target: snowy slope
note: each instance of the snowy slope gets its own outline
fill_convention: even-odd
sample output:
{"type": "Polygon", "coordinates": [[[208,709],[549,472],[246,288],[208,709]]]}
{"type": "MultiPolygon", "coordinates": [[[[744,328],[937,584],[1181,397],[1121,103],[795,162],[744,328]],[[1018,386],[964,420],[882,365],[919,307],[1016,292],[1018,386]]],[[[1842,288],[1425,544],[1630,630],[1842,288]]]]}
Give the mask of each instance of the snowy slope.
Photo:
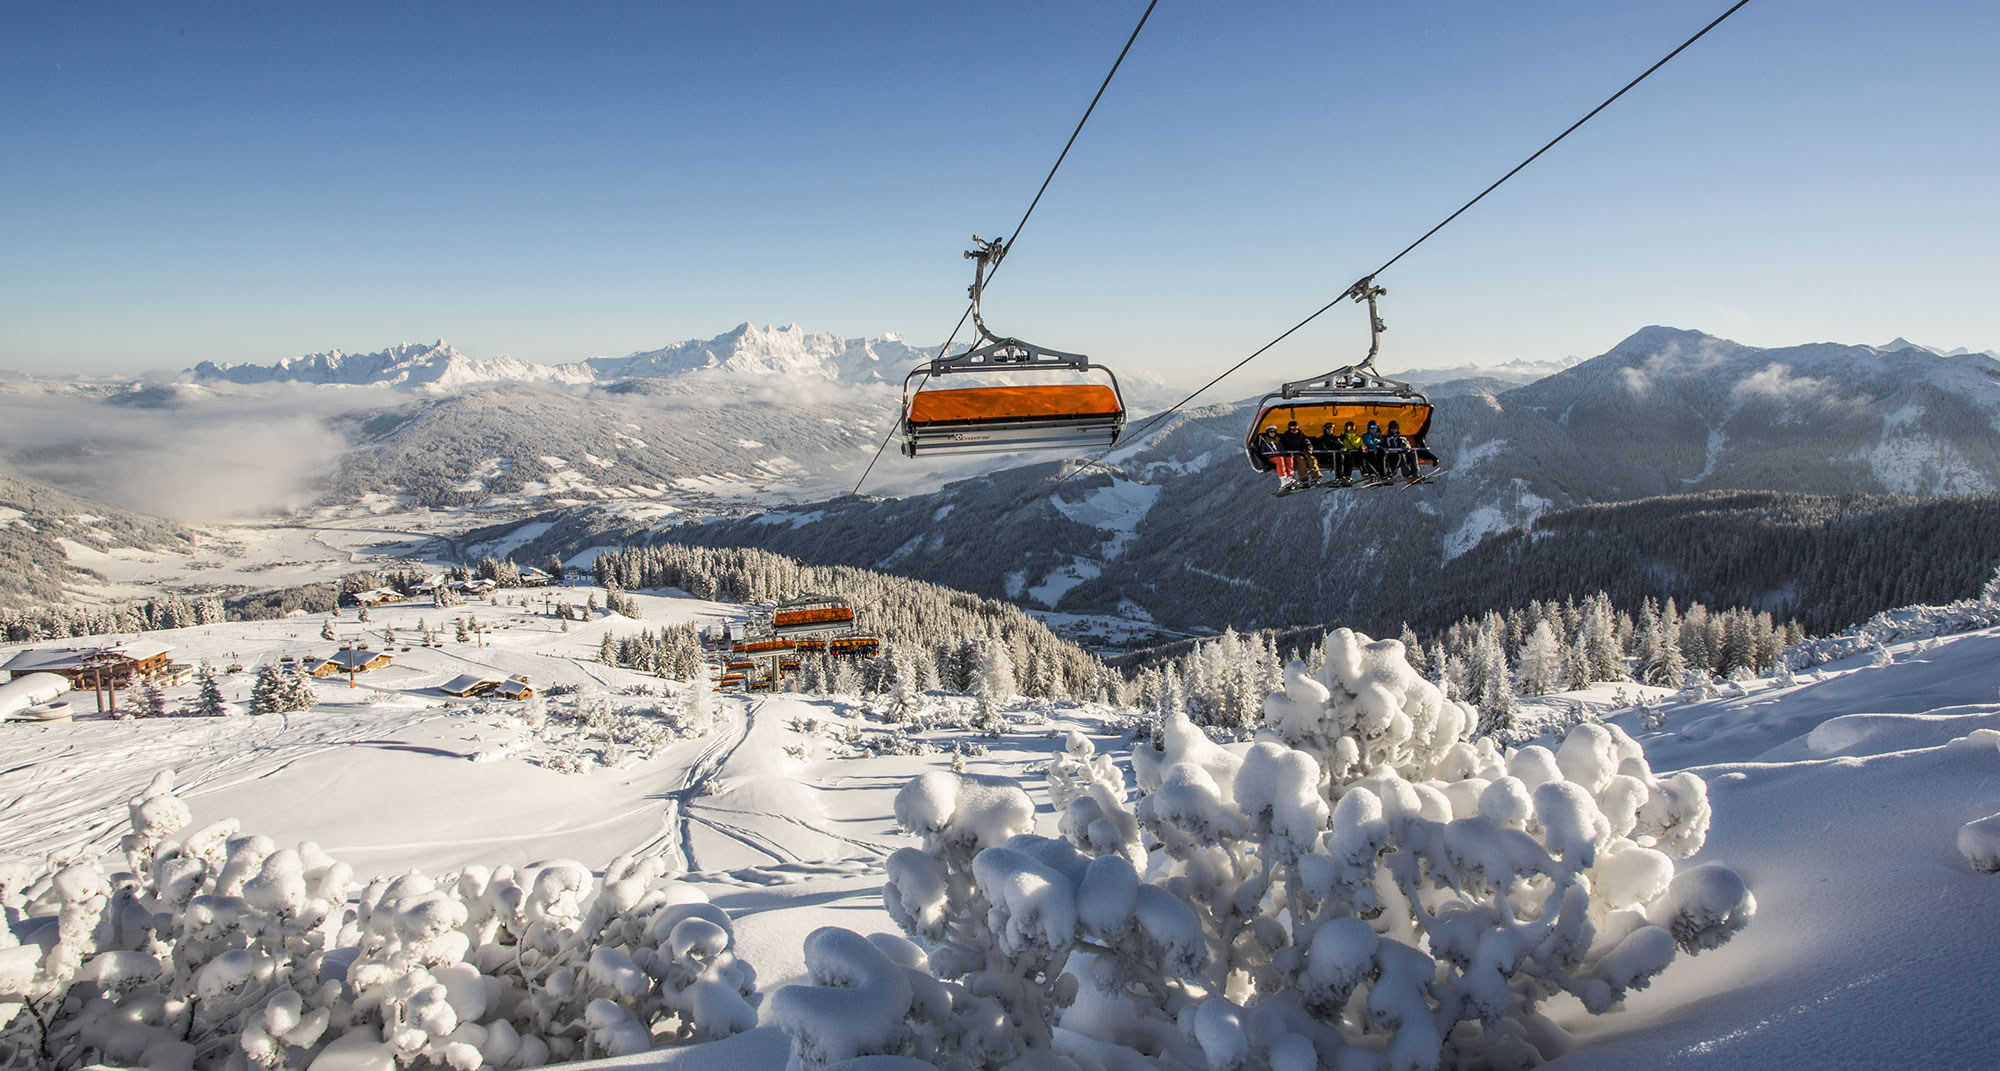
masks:
{"type": "Polygon", "coordinates": [[[1672,708],[1663,731],[1641,736],[1655,764],[1694,770],[1709,781],[1716,820],[1700,860],[1726,859],[1748,879],[1759,900],[1759,918],[1736,942],[1703,956],[1700,971],[1664,976],[1654,989],[1631,999],[1626,1015],[1600,1019],[1601,1032],[1556,1067],[1991,1067],[2000,1032],[1985,992],[2000,945],[1990,919],[1998,886],[1993,875],[1973,872],[1954,844],[1960,825],[2000,811],[2000,749],[1969,734],[2000,727],[2000,630],[1950,638],[1927,651],[1908,643],[1891,648],[1897,663],[1877,668],[1860,659],[1824,667],[1823,678],[1782,689],[1760,681],[1747,696],[1672,708]]]}
{"type": "MultiPolygon", "coordinates": [[[[803,935],[821,924],[894,932],[879,896],[885,854],[910,842],[890,817],[893,793],[917,772],[945,765],[946,754],[855,757],[843,737],[881,733],[883,725],[856,701],[781,697],[724,700],[714,732],[698,739],[617,745],[576,728],[529,727],[515,704],[447,702],[429,689],[468,668],[615,689],[660,683],[586,661],[602,634],[666,622],[734,620],[736,607],[646,594],[647,623],[605,618],[564,631],[528,607],[464,607],[493,626],[488,642],[396,653],[397,667],[365,676],[361,690],[322,680],[318,710],[282,717],[0,725],[10,747],[0,834],[12,857],[57,852],[73,857],[111,849],[125,820],[123,803],[163,765],[178,769],[197,822],[234,814],[282,844],[310,837],[364,875],[567,856],[598,867],[623,850],[666,845],[736,922],[739,952],[758,968],[764,994],[800,974],[803,935]],[[579,773],[559,773],[561,755],[580,760],[579,773]]],[[[1666,704],[1664,727],[1650,733],[1622,714],[1658,770],[1690,769],[1708,779],[1715,818],[1699,860],[1720,860],[1742,872],[1759,900],[1758,919],[1732,943],[1679,965],[1612,1015],[1589,1017],[1560,1000],[1548,1010],[1578,1041],[1552,1068],[1984,1067],[2000,1036],[1985,996],[2000,940],[1989,919],[1999,877],[1974,873],[1953,845],[1960,824],[2000,811],[2000,750],[1972,733],[2000,726],[2000,629],[1890,646],[1893,665],[1860,658],[1821,667],[1790,687],[1762,679],[1726,699],[1666,704]]],[[[1123,760],[1113,712],[1078,705],[1017,709],[1025,722],[967,768],[1015,776],[1043,808],[1037,826],[1055,832],[1038,770],[1059,746],[1049,729],[1076,726],[1123,760]]],[[[320,648],[315,619],[213,626],[160,634],[184,658],[258,660],[320,648]]],[[[615,1060],[623,1065],[776,1071],[785,1065],[784,1036],[767,1023],[746,1036],[615,1060]]],[[[409,634],[419,616],[440,623],[435,607],[378,608],[368,628],[409,634]]],[[[979,742],[959,729],[920,734],[934,745],[979,742]]],[[[658,701],[634,694],[617,701],[640,708],[658,701]]]]}

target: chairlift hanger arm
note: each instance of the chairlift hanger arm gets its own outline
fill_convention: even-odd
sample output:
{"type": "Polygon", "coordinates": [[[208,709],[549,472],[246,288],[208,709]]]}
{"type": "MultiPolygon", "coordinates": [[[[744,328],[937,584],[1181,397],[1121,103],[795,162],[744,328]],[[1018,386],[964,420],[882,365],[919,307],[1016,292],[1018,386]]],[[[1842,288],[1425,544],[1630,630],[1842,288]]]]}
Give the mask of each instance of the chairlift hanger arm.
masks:
{"type": "Polygon", "coordinates": [[[1421,398],[1421,394],[1411,384],[1382,376],[1375,370],[1374,363],[1379,351],[1380,338],[1387,326],[1379,315],[1378,299],[1386,294],[1386,290],[1374,284],[1374,276],[1369,276],[1355,283],[1342,297],[1367,304],[1371,333],[1370,349],[1361,361],[1314,377],[1282,384],[1277,396],[1286,399],[1317,393],[1381,393],[1404,397],[1421,398]]]}
{"type": "Polygon", "coordinates": [[[975,261],[975,280],[968,290],[971,301],[971,318],[982,343],[955,357],[942,353],[906,376],[906,391],[910,378],[948,374],[954,372],[992,370],[1000,366],[1025,366],[1038,369],[1060,369],[1088,371],[1104,367],[1092,364],[1086,356],[1042,347],[1014,337],[996,335],[983,322],[981,300],[987,276],[1006,254],[1007,247],[1004,239],[985,240],[974,234],[972,240],[976,248],[965,251],[964,256],[975,261]]]}

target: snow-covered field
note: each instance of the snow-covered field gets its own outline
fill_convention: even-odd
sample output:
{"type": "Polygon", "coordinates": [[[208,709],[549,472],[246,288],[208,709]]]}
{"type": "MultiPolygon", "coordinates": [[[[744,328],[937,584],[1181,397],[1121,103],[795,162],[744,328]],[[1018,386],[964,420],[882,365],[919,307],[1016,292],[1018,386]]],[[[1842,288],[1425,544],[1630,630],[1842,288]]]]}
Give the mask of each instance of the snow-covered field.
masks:
{"type": "MultiPolygon", "coordinates": [[[[711,733],[684,739],[656,727],[687,686],[592,663],[604,632],[739,619],[738,608],[665,594],[640,595],[646,621],[602,618],[563,631],[536,594],[526,606],[378,607],[364,627],[348,610],[335,628],[342,642],[362,631],[395,659],[392,668],[317,682],[319,707],[290,715],[0,725],[8,759],[0,771],[0,854],[24,862],[114,855],[132,800],[160,770],[173,770],[196,826],[231,815],[282,846],[310,840],[365,878],[567,858],[599,870],[623,853],[659,851],[733,918],[737,955],[757,968],[761,1026],[727,1040],[659,1049],[617,1060],[624,1065],[779,1071],[789,1042],[772,1021],[771,994],[804,974],[804,937],[825,924],[863,932],[898,932],[881,898],[889,853],[919,842],[896,824],[894,795],[917,774],[950,766],[954,744],[987,747],[962,759],[967,772],[1015,777],[1034,803],[1036,832],[1055,837],[1058,816],[1042,772],[1073,728],[1126,768],[1125,713],[1083,704],[1014,705],[1015,730],[993,742],[958,728],[919,734],[940,750],[918,755],[864,755],[859,741],[888,734],[872,705],[857,699],[762,696],[721,697],[711,733]],[[531,716],[527,703],[448,699],[435,686],[467,671],[569,686],[606,709],[600,725],[531,716]],[[449,621],[469,614],[488,626],[483,642],[401,649],[421,619],[450,637],[449,621]]],[[[2000,629],[1890,647],[1892,665],[1865,656],[1826,665],[1789,687],[1759,679],[1728,698],[1663,705],[1664,724],[1649,731],[1631,711],[1613,720],[1643,743],[1656,773],[1688,769],[1707,780],[1714,814],[1705,848],[1679,868],[1715,860],[1741,873],[1758,901],[1756,920],[1730,943],[1675,965],[1609,1015],[1588,1016],[1573,998],[1557,997],[1545,1010],[1577,1040],[1556,1067],[1993,1067],[2000,1034],[1989,996],[2000,965],[1999,876],[1977,872],[1957,845],[1961,826],[2000,811],[2000,750],[1988,730],[2000,729],[2000,629]]],[[[178,661],[246,665],[224,685],[231,701],[247,696],[250,672],[262,660],[329,653],[317,617],[159,632],[178,661]]],[[[1535,707],[1568,718],[1578,702],[1607,707],[1602,688],[1535,707]]],[[[933,709],[964,705],[962,697],[929,696],[933,709]]]]}

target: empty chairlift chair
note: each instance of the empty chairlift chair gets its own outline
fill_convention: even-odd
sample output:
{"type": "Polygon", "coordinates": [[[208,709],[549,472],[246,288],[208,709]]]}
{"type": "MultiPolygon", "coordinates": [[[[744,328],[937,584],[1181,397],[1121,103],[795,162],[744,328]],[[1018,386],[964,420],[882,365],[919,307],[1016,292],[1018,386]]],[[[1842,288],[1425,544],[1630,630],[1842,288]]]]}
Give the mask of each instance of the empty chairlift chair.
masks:
{"type": "Polygon", "coordinates": [[[844,600],[824,595],[806,594],[778,604],[774,609],[771,618],[771,633],[779,638],[846,633],[854,630],[854,611],[844,600]]]}
{"type": "Polygon", "coordinates": [[[1365,279],[1349,293],[1355,300],[1368,302],[1371,325],[1371,347],[1362,362],[1304,380],[1286,383],[1261,400],[1243,443],[1251,465],[1259,472],[1272,472],[1273,466],[1255,447],[1260,430],[1273,425],[1281,429],[1294,420],[1308,435],[1316,435],[1325,424],[1331,423],[1337,433],[1351,420],[1359,429],[1374,421],[1385,431],[1391,421],[1397,422],[1414,451],[1419,479],[1429,479],[1442,471],[1438,458],[1426,444],[1433,408],[1425,395],[1411,384],[1382,377],[1373,368],[1384,324],[1377,315],[1376,299],[1386,292],[1365,279]]]}
{"type": "Polygon", "coordinates": [[[986,273],[1006,253],[1002,241],[984,241],[974,236],[975,283],[970,287],[973,320],[980,344],[958,356],[941,355],[906,376],[901,426],[902,452],[912,458],[935,453],[1005,452],[1044,449],[1090,450],[1116,444],[1127,416],[1114,374],[1082,355],[1054,351],[1015,339],[995,336],[984,325],[979,307],[986,273]],[[945,381],[970,373],[986,373],[987,382],[971,386],[928,386],[933,380],[945,381]],[[1089,381],[1100,374],[1107,382],[1089,381]]]}

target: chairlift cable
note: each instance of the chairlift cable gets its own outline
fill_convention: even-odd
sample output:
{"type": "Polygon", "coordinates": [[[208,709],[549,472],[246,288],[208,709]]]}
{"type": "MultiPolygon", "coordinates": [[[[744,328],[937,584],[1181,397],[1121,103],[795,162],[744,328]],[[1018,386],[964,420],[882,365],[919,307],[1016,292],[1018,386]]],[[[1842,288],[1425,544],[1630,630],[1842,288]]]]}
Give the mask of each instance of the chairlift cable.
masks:
{"type": "MultiPolygon", "coordinates": [[[[1341,294],[1168,408],[1150,417],[1125,438],[1127,442],[1143,435],[1167,417],[1184,407],[1200,395],[1359,291],[1457,218],[1686,49],[1747,4],[1750,0],[1738,0],[1733,5],[1575,122],[1375,270],[1363,276],[1341,294]]],[[[1101,461],[1113,449],[1109,447],[1069,474],[1074,474],[1101,461]]]]}
{"type": "MultiPolygon", "coordinates": [[[[1141,422],[1136,430],[1123,436],[1120,443],[1107,447],[1061,476],[1044,491],[1037,492],[991,526],[997,529],[1044,498],[1052,495],[1072,478],[1098,465],[1119,445],[1130,444],[1223,380],[1341,303],[1365,291],[1376,276],[1398,263],[1401,259],[1569,135],[1747,4],[1750,0],[1738,0],[1732,6],[1539,149],[1401,251],[1340,294],[1173,405],[1141,422]]],[[[949,564],[964,544],[936,565],[949,564]]]]}
{"type": "MultiPolygon", "coordinates": [[[[1122,436],[1122,442],[1127,444],[1144,435],[1174,413],[1182,409],[1200,395],[1370,284],[1377,275],[1388,269],[1492,192],[1692,45],[1747,4],[1750,0],[1738,0],[1733,5],[1498,179],[1371,273],[1367,274],[1337,296],[1185,397],[1141,423],[1136,431],[1122,436]]],[[[1038,492],[1001,519],[994,527],[1011,519],[1044,497],[1051,495],[1072,478],[1100,464],[1119,444],[1103,449],[1059,478],[1045,492],[1038,492]]],[[[945,564],[958,555],[956,551],[939,564],[945,564]]],[[[1153,6],[1149,4],[1146,14],[1150,14],[1153,6]]]]}
{"type": "MultiPolygon", "coordinates": [[[[1156,6],[1159,0],[1150,1],[1114,61],[1017,225],[1007,239],[1005,249],[1010,252],[1086,124],[1156,6]]],[[[898,424],[893,424],[850,493],[850,497],[858,496],[861,488],[890,441],[894,438],[898,424]]],[[[948,354],[953,343],[972,313],[973,306],[970,302],[939,353],[948,354]]],[[[831,520],[811,556],[816,559],[832,529],[831,520]]],[[[996,261],[985,275],[988,280],[997,272],[1000,262],[996,261]]],[[[839,514],[832,519],[837,522],[839,514]]]]}

